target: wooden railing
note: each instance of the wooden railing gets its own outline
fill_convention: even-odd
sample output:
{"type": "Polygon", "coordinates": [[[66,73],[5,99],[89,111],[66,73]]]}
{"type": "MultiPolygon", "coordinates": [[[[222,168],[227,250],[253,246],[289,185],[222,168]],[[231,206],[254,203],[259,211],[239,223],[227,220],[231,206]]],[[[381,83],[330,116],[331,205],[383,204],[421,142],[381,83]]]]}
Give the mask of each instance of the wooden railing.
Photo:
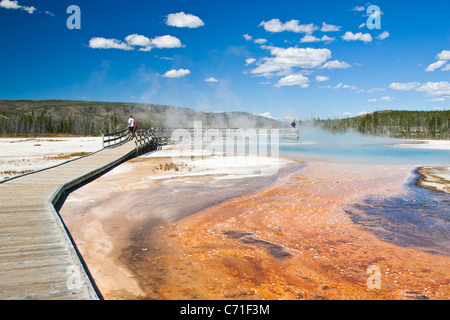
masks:
{"type": "Polygon", "coordinates": [[[153,128],[149,129],[137,129],[134,138],[133,138],[135,142],[136,148],[136,155],[138,156],[146,152],[156,149],[161,145],[161,141],[158,136],[155,132],[153,128]]]}
{"type": "Polygon", "coordinates": [[[299,143],[300,141],[300,130],[298,129],[294,129],[290,128],[292,129],[279,129],[279,135],[282,143],[299,143]]]}
{"type": "MultiPolygon", "coordinates": [[[[136,147],[136,154],[139,155],[145,152],[159,147],[163,145],[172,144],[172,133],[177,129],[187,130],[192,138],[198,132],[198,128],[151,128],[149,129],[137,129],[135,135],[131,134],[128,129],[112,133],[102,134],[102,147],[106,148],[109,147],[113,147],[129,141],[134,140],[136,147]]],[[[266,134],[271,135],[277,132],[282,143],[300,143],[300,129],[284,129],[282,128],[274,130],[268,129],[266,134]]],[[[221,129],[214,129],[223,132],[227,132],[227,130],[236,131],[242,130],[237,128],[225,128],[221,129]]],[[[203,135],[210,128],[202,128],[201,134],[203,135]]]]}
{"type": "Polygon", "coordinates": [[[110,147],[118,145],[131,139],[128,128],[127,129],[120,131],[112,133],[102,134],[102,146],[103,148],[108,147],[110,147]]]}

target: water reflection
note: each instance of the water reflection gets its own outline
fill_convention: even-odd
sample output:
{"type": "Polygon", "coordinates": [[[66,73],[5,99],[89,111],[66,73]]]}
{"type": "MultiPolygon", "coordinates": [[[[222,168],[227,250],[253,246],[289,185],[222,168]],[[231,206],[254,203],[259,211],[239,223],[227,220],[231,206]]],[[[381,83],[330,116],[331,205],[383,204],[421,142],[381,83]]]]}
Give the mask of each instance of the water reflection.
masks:
{"type": "Polygon", "coordinates": [[[296,156],[306,158],[335,159],[351,162],[392,164],[435,165],[449,164],[450,154],[450,150],[417,148],[418,142],[404,140],[364,136],[356,132],[348,132],[340,134],[332,134],[317,127],[312,127],[304,126],[301,131],[301,144],[284,144],[280,146],[280,155],[296,156]]]}
{"type": "Polygon", "coordinates": [[[422,188],[416,185],[420,174],[416,174],[409,184],[408,192],[402,195],[388,198],[378,197],[367,198],[364,204],[356,204],[346,209],[346,212],[350,214],[354,222],[363,226],[385,240],[402,246],[418,248],[428,252],[450,255],[450,249],[448,240],[450,233],[450,195],[446,193],[422,188]]]}

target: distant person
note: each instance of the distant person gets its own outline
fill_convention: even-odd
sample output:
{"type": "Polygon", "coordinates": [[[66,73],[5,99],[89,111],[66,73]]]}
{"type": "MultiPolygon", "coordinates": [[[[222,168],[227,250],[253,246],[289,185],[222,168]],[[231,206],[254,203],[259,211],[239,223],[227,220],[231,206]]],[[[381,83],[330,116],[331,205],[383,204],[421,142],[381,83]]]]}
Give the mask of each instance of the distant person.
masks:
{"type": "Polygon", "coordinates": [[[273,129],[274,123],[275,122],[271,121],[271,129],[273,129]]]}
{"type": "Polygon", "coordinates": [[[292,129],[295,130],[296,126],[295,120],[293,120],[293,122],[291,124],[292,129]]]}
{"type": "Polygon", "coordinates": [[[133,135],[135,136],[137,131],[137,123],[138,122],[134,121],[133,131],[133,135]]]}
{"type": "Polygon", "coordinates": [[[129,132],[132,136],[133,138],[135,134],[135,121],[131,114],[128,120],[128,128],[129,132]]]}

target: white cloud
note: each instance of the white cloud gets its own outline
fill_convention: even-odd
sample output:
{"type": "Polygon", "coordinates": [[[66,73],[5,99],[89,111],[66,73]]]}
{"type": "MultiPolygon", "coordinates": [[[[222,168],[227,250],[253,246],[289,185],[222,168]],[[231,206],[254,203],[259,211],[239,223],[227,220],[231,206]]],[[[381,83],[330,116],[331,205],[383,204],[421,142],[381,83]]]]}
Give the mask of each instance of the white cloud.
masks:
{"type": "Polygon", "coordinates": [[[318,38],[312,35],[306,35],[299,41],[302,43],[318,42],[321,41],[320,38],[318,38]]]}
{"type": "Polygon", "coordinates": [[[249,65],[255,62],[257,60],[253,58],[249,58],[244,61],[246,61],[246,65],[249,65]]]}
{"type": "Polygon", "coordinates": [[[323,21],[321,31],[324,32],[331,32],[340,31],[341,27],[340,26],[330,25],[332,24],[327,24],[324,22],[323,21]]]}
{"type": "Polygon", "coordinates": [[[316,80],[317,82],[321,82],[328,81],[330,78],[326,76],[322,76],[318,75],[317,77],[316,75],[316,80]]]}
{"type": "Polygon", "coordinates": [[[215,78],[213,77],[212,77],[206,79],[203,81],[207,82],[211,82],[214,83],[219,81],[215,78]]]}
{"type": "Polygon", "coordinates": [[[366,23],[363,23],[359,25],[359,29],[360,29],[366,26],[366,23]]]}
{"type": "Polygon", "coordinates": [[[421,85],[420,84],[419,82],[412,82],[408,83],[391,83],[388,87],[394,90],[404,91],[408,91],[412,90],[417,87],[421,85]]]}
{"type": "Polygon", "coordinates": [[[439,60],[434,63],[430,64],[424,71],[431,72],[439,68],[441,68],[442,71],[449,71],[450,69],[450,64],[445,65],[450,59],[450,50],[444,50],[435,57],[439,60]]]}
{"type": "Polygon", "coordinates": [[[416,91],[421,92],[425,92],[427,96],[449,98],[450,96],[450,83],[446,81],[443,81],[439,82],[428,82],[422,85],[416,89],[416,91]]]}
{"type": "Polygon", "coordinates": [[[267,42],[269,40],[260,38],[258,39],[256,39],[255,38],[254,43],[259,44],[263,44],[267,42]]]}
{"type": "Polygon", "coordinates": [[[191,73],[190,70],[186,69],[181,69],[177,70],[173,69],[171,70],[166,72],[163,76],[163,77],[172,78],[177,78],[185,76],[191,73]]]}
{"type": "Polygon", "coordinates": [[[112,49],[129,50],[133,50],[132,46],[128,44],[115,39],[108,39],[100,37],[94,37],[90,39],[89,43],[89,47],[95,49],[112,49]]]}
{"type": "Polygon", "coordinates": [[[364,34],[361,32],[354,34],[348,30],[342,37],[343,40],[350,41],[361,41],[366,42],[364,43],[370,42],[373,40],[371,34],[367,33],[364,34]]]}
{"type": "Polygon", "coordinates": [[[366,91],[369,93],[377,92],[380,92],[385,91],[387,89],[381,88],[372,88],[366,91]]]}
{"type": "Polygon", "coordinates": [[[194,15],[190,14],[185,14],[184,12],[181,12],[177,13],[172,13],[167,16],[166,23],[167,25],[182,28],[180,27],[197,28],[203,26],[204,26],[204,22],[198,17],[194,15]]]}
{"type": "Polygon", "coordinates": [[[132,35],[128,35],[125,39],[128,44],[132,46],[139,46],[146,47],[150,45],[151,43],[150,39],[142,35],[134,34],[130,34],[132,35]]]}
{"type": "Polygon", "coordinates": [[[443,50],[442,52],[437,55],[437,59],[442,60],[450,60],[450,50],[443,50]]]}
{"type": "Polygon", "coordinates": [[[263,26],[265,30],[269,32],[276,33],[285,31],[289,31],[297,33],[303,33],[310,34],[319,28],[312,23],[310,24],[299,24],[300,21],[295,19],[285,22],[287,23],[283,23],[278,19],[273,19],[267,22],[263,21],[258,26],[263,26]]]}
{"type": "Polygon", "coordinates": [[[325,35],[321,37],[323,38],[318,38],[312,35],[306,35],[299,41],[302,43],[319,42],[321,41],[326,42],[330,42],[336,40],[334,37],[329,37],[325,35]]]}
{"type": "Polygon", "coordinates": [[[425,71],[430,72],[431,72],[437,69],[442,67],[446,62],[445,60],[438,60],[438,61],[429,65],[425,70],[425,71]]]}
{"type": "Polygon", "coordinates": [[[33,14],[36,9],[35,7],[31,6],[25,6],[19,5],[17,0],[1,0],[0,2],[0,6],[1,8],[10,9],[18,9],[23,10],[29,13],[29,14],[33,14]]]}
{"type": "Polygon", "coordinates": [[[268,112],[267,112],[260,114],[256,114],[256,115],[272,119],[274,119],[272,115],[268,112]]]}
{"type": "Polygon", "coordinates": [[[182,47],[181,41],[177,38],[173,36],[169,35],[166,35],[162,36],[158,36],[151,40],[151,44],[155,46],[157,48],[178,48],[182,47]]]}
{"type": "Polygon", "coordinates": [[[340,83],[334,87],[335,90],[336,88],[336,90],[341,88],[346,89],[357,90],[357,87],[354,85],[349,85],[341,83],[340,83]]]}
{"type": "Polygon", "coordinates": [[[268,77],[272,76],[276,73],[280,75],[285,75],[290,73],[293,68],[298,68],[311,69],[319,67],[331,57],[331,51],[328,49],[300,48],[293,47],[287,48],[269,47],[265,47],[265,49],[269,49],[274,57],[268,58],[263,58],[261,63],[256,68],[251,71],[251,73],[268,77]]]}
{"type": "Polygon", "coordinates": [[[249,41],[252,40],[252,36],[248,35],[249,34],[245,34],[242,36],[246,39],[245,40],[249,41]]]}
{"type": "Polygon", "coordinates": [[[322,36],[321,41],[327,42],[331,42],[336,40],[336,38],[334,37],[328,37],[327,35],[323,35],[325,36],[322,36]]]}
{"type": "Polygon", "coordinates": [[[276,85],[277,87],[286,86],[300,86],[301,88],[305,88],[309,87],[309,79],[303,75],[299,74],[294,74],[286,76],[280,79],[276,85]]]}
{"type": "Polygon", "coordinates": [[[363,6],[357,6],[353,8],[350,10],[360,12],[365,10],[365,7],[363,6]]]}
{"type": "Polygon", "coordinates": [[[396,98],[388,96],[384,96],[379,99],[373,98],[375,99],[369,99],[366,101],[371,102],[385,101],[390,102],[392,101],[396,98]]]}
{"type": "Polygon", "coordinates": [[[377,39],[382,40],[383,40],[389,37],[390,35],[388,31],[385,31],[382,33],[378,36],[377,35],[377,39]]]}
{"type": "Polygon", "coordinates": [[[92,38],[89,42],[89,47],[96,49],[111,49],[132,50],[136,47],[143,47],[138,50],[140,51],[149,51],[155,48],[177,48],[182,47],[181,41],[177,38],[173,36],[168,35],[156,37],[152,39],[142,35],[135,34],[131,34],[126,37],[125,42],[115,39],[108,39],[100,37],[96,37],[92,38]]]}
{"type": "Polygon", "coordinates": [[[329,61],[324,64],[321,68],[326,69],[330,69],[328,70],[335,69],[342,69],[351,68],[351,67],[348,63],[339,61],[337,60],[332,60],[334,61],[329,61]]]}

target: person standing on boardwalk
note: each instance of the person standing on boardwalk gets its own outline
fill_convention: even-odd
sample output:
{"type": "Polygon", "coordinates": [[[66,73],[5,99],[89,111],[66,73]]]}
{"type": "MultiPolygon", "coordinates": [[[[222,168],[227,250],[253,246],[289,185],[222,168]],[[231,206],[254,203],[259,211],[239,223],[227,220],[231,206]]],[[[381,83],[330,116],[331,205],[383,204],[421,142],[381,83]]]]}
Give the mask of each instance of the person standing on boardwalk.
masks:
{"type": "Polygon", "coordinates": [[[135,135],[135,121],[131,114],[128,120],[128,128],[129,132],[132,136],[133,138],[135,135]]]}

